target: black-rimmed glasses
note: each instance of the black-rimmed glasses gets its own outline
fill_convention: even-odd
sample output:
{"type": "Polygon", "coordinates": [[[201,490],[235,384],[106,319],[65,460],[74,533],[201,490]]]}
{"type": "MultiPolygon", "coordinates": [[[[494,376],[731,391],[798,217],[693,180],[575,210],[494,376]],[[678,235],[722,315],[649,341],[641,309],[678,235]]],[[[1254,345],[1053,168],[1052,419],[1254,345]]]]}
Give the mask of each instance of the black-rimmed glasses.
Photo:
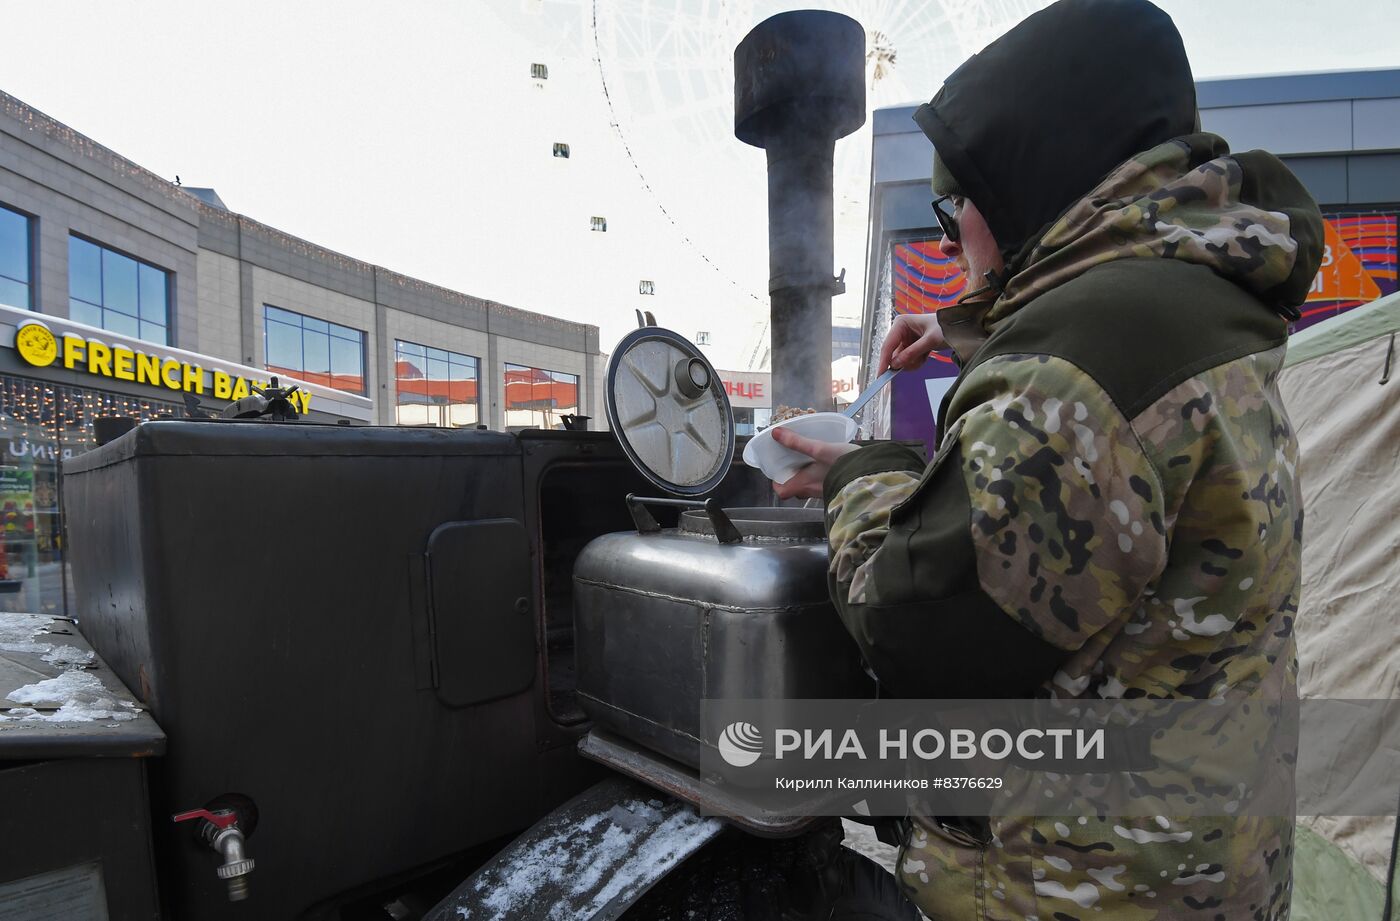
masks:
{"type": "Polygon", "coordinates": [[[956,215],[957,206],[954,200],[961,197],[951,194],[946,194],[932,201],[932,207],[936,218],[945,237],[953,243],[961,242],[956,215]]]}

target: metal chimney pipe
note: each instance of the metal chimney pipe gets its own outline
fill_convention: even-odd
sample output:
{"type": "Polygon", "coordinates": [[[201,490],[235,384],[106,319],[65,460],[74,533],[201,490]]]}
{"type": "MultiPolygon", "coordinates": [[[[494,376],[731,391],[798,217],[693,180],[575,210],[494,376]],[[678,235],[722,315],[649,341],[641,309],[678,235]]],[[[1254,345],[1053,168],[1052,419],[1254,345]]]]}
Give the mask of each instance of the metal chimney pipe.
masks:
{"type": "Polygon", "coordinates": [[[857,130],[865,121],[865,33],[859,23],[844,15],[823,11],[801,10],[778,14],[757,25],[735,49],[735,134],[742,142],[766,149],[768,162],[772,390],[774,406],[831,409],[831,298],[841,288],[834,276],[833,158],[835,140],[857,130]]]}

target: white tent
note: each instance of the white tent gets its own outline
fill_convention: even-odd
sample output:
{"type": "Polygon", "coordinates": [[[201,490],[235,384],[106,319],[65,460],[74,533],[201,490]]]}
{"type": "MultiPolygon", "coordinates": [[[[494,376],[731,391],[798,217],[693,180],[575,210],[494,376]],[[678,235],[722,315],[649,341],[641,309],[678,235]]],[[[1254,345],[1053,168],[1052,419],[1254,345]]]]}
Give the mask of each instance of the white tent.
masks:
{"type": "MultiPolygon", "coordinates": [[[[1397,293],[1328,320],[1292,337],[1279,388],[1301,445],[1299,471],[1304,504],[1303,588],[1296,625],[1299,654],[1299,691],[1302,698],[1400,699],[1400,342],[1400,297],[1397,293]]],[[[1400,880],[1396,880],[1396,820],[1392,817],[1303,816],[1298,820],[1293,918],[1298,921],[1379,921],[1386,909],[1388,888],[1400,913],[1400,880]]]]}

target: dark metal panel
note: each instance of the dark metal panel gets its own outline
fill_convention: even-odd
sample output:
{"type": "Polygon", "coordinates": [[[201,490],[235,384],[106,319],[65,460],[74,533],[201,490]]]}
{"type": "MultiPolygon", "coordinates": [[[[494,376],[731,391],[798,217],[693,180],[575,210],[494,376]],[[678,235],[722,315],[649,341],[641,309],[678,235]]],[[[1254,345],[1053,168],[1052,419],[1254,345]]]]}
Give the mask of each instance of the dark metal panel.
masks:
{"type": "Polygon", "coordinates": [[[521,521],[510,519],[444,523],[434,530],[427,543],[438,696],[448,706],[464,706],[508,696],[528,688],[535,675],[534,625],[532,615],[528,538],[521,521]]]}
{"type": "Polygon", "coordinates": [[[162,857],[162,891],[173,917],[215,921],[252,917],[288,918],[376,879],[405,874],[526,826],[541,810],[534,699],[527,693],[472,707],[448,708],[422,681],[416,637],[428,592],[416,595],[408,555],[422,557],[433,528],[446,521],[522,518],[519,443],[508,435],[441,430],[265,424],[170,423],[170,438],[119,438],[90,468],[68,470],[65,482],[76,613],[94,647],[147,705],[175,744],[152,768],[152,796],[158,816],[199,806],[220,793],[241,792],[256,801],[262,820],[248,847],[257,862],[249,902],[233,904],[213,871],[212,855],[181,828],[164,822],[153,829],[162,857]]]}
{"type": "Polygon", "coordinates": [[[5,769],[0,761],[0,803],[4,803],[0,831],[0,884],[44,873],[96,863],[100,868],[110,921],[133,921],[159,918],[144,760],[87,758],[25,763],[5,769]]]}
{"type": "Polygon", "coordinates": [[[1203,130],[1223,136],[1234,150],[1263,149],[1280,155],[1289,154],[1345,153],[1352,148],[1352,112],[1349,100],[1294,102],[1265,106],[1241,106],[1206,109],[1200,113],[1203,130]]]}
{"type": "Polygon", "coordinates": [[[1347,156],[1305,156],[1301,157],[1283,157],[1284,162],[1297,176],[1318,203],[1339,204],[1348,202],[1347,181],[1347,156]]]}
{"type": "Polygon", "coordinates": [[[1197,82],[1197,99],[1199,108],[1263,105],[1283,103],[1372,98],[1400,96],[1400,69],[1385,69],[1303,74],[1286,74],[1266,76],[1201,80],[1197,82]]]}
{"type": "Polygon", "coordinates": [[[1358,151],[1391,150],[1400,149],[1400,93],[1396,98],[1372,99],[1360,99],[1353,101],[1353,148],[1358,151]]]}
{"type": "Polygon", "coordinates": [[[1348,158],[1348,203],[1355,205],[1390,203],[1400,201],[1400,153],[1355,155],[1348,158]]]}
{"type": "Polygon", "coordinates": [[[520,449],[512,436],[503,433],[468,429],[350,426],[305,422],[278,424],[255,420],[162,420],[141,424],[130,433],[95,450],[83,453],[65,464],[65,472],[70,474],[90,471],[132,458],[164,456],[230,457],[252,455],[297,458],[449,458],[517,455],[520,449]]]}
{"type": "MultiPolygon", "coordinates": [[[[912,117],[914,112],[921,103],[916,104],[900,105],[877,109],[873,114],[873,131],[875,135],[898,134],[908,132],[913,124],[912,117]]],[[[938,87],[928,87],[927,94],[930,98],[936,91],[938,87]]]]}
{"type": "Polygon", "coordinates": [[[410,597],[409,608],[413,634],[413,646],[416,688],[420,690],[436,689],[438,681],[432,629],[426,555],[414,553],[407,557],[408,575],[407,584],[410,597]]]}
{"type": "MultiPolygon", "coordinates": [[[[1317,74],[1300,74],[1201,80],[1196,83],[1198,106],[1203,109],[1268,105],[1350,99],[1366,99],[1400,97],[1400,69],[1386,69],[1317,74]]],[[[877,110],[873,115],[874,134],[879,135],[907,132],[916,105],[900,105],[877,110]]],[[[939,88],[931,86],[920,91],[930,98],[939,88]]]]}
{"type": "Polygon", "coordinates": [[[886,186],[882,189],[881,204],[881,230],[885,233],[918,229],[927,230],[933,235],[934,217],[931,206],[933,197],[927,181],[886,186]]]}
{"type": "Polygon", "coordinates": [[[873,146],[872,174],[876,185],[914,180],[919,180],[927,191],[929,185],[933,148],[931,141],[910,121],[911,130],[882,136],[873,146]]]}

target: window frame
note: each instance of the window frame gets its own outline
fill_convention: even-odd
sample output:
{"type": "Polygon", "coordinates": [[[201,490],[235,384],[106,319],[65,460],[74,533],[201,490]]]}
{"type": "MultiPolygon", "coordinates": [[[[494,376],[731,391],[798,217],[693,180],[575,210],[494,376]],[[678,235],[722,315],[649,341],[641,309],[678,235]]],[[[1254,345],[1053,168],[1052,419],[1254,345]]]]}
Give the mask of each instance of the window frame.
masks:
{"type": "Polygon", "coordinates": [[[98,310],[99,328],[114,333],[145,342],[176,348],[175,312],[174,307],[176,273],[157,264],[105,243],[70,228],[68,235],[68,294],[69,318],[73,319],[71,303],[75,300],[98,310]],[[102,256],[104,252],[135,262],[137,282],[135,315],[129,314],[114,307],[107,307],[102,256]],[[99,258],[98,285],[104,303],[96,304],[85,298],[75,296],[73,292],[72,240],[78,240],[97,249],[99,258]],[[164,277],[165,323],[159,324],[145,320],[141,315],[140,292],[141,270],[143,266],[161,273],[164,277]],[[108,311],[136,321],[137,334],[133,335],[108,326],[105,318],[108,311]],[[165,341],[150,339],[140,333],[142,324],[164,327],[165,341]]]}
{"type": "Polygon", "coordinates": [[[264,301],[263,306],[263,344],[262,367],[270,373],[289,373],[308,383],[318,383],[306,380],[306,375],[313,374],[323,376],[332,383],[318,385],[343,393],[364,397],[369,397],[368,332],[264,301]],[[333,385],[335,378],[333,339],[350,343],[349,337],[336,335],[335,330],[345,330],[358,336],[359,375],[361,389],[356,391],[333,385]],[[294,369],[281,366],[274,368],[270,366],[268,341],[269,323],[276,323],[297,329],[299,335],[300,367],[294,369]],[[327,337],[326,368],[324,373],[307,371],[306,346],[306,335],[308,331],[327,337]],[[298,322],[295,327],[285,320],[271,316],[269,310],[296,317],[298,322]],[[325,330],[307,329],[306,320],[325,325],[325,330]]]}
{"type": "MultiPolygon", "coordinates": [[[[395,337],[394,342],[393,362],[394,366],[395,396],[394,408],[396,425],[413,425],[399,421],[399,408],[404,405],[415,406],[431,406],[435,403],[404,403],[401,399],[400,379],[397,369],[399,361],[406,360],[403,345],[422,350],[424,381],[429,380],[427,362],[436,359],[428,353],[436,351],[445,354],[449,371],[448,384],[452,383],[451,371],[455,364],[459,367],[462,363],[452,361],[453,357],[464,359],[472,363],[474,377],[462,380],[474,380],[478,386],[474,403],[475,409],[476,421],[465,426],[450,424],[442,425],[432,422],[424,423],[426,427],[458,428],[473,427],[483,423],[481,385],[483,378],[483,362],[481,357],[395,337]]],[[[408,358],[418,357],[409,353],[408,358]]]]}
{"type": "Polygon", "coordinates": [[[547,411],[536,409],[512,410],[508,400],[508,375],[513,371],[539,372],[548,375],[551,383],[573,383],[575,401],[570,414],[583,415],[582,398],[583,373],[577,373],[560,371],[507,361],[502,363],[501,374],[501,401],[503,424],[509,430],[517,430],[523,428],[538,428],[542,430],[557,430],[554,426],[548,426],[549,415],[554,415],[559,420],[558,429],[563,427],[562,419],[564,407],[554,407],[547,411]],[[538,413],[545,424],[539,425],[513,426],[509,419],[509,415],[512,411],[538,413]],[[560,378],[568,378],[567,382],[560,378]]]}
{"type": "Polygon", "coordinates": [[[26,226],[25,238],[28,281],[21,282],[6,275],[0,276],[17,284],[24,284],[27,289],[27,304],[24,309],[31,311],[38,311],[38,302],[37,293],[39,269],[39,261],[37,257],[38,241],[38,216],[16,206],[0,201],[0,209],[8,211],[24,219],[26,226]]]}

